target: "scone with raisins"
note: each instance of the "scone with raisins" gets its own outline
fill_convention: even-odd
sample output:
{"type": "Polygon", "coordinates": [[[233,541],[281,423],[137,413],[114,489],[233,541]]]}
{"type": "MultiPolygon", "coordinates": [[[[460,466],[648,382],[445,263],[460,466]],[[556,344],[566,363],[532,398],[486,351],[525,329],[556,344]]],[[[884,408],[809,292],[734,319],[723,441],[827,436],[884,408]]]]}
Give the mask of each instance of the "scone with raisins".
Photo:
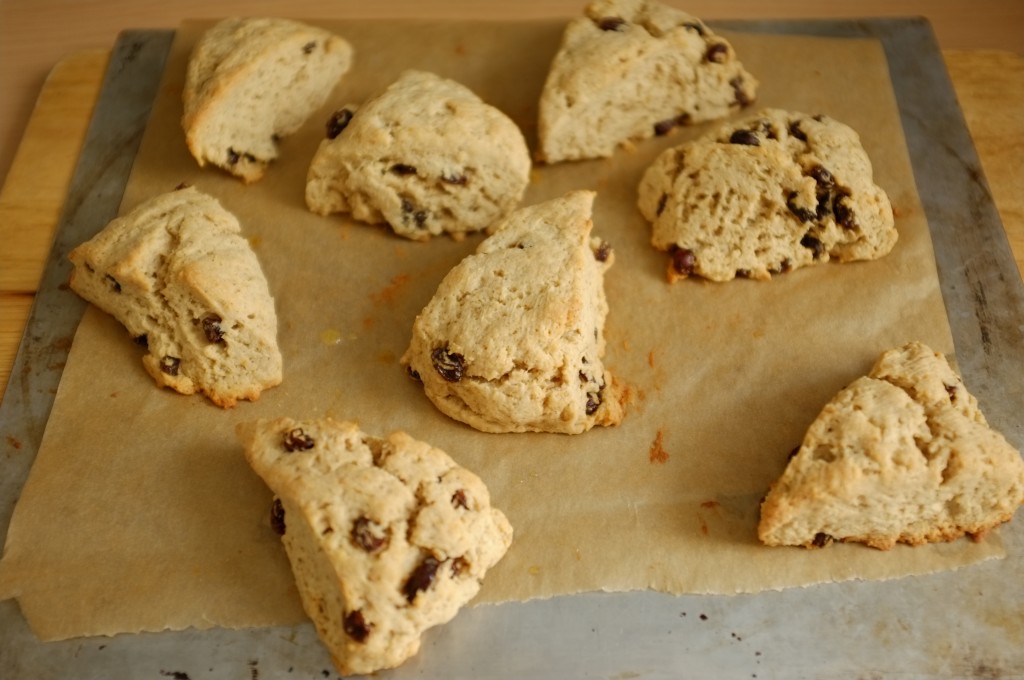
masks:
{"type": "Polygon", "coordinates": [[[550,68],[540,99],[538,119],[539,158],[547,163],[612,156],[618,146],[668,133],[676,125],[686,125],[724,117],[754,101],[759,82],[742,66],[731,44],[706,26],[700,19],[670,6],[648,0],[600,0],[587,6],[583,17],[570,21],[550,68]]]}
{"type": "Polygon", "coordinates": [[[603,364],[605,349],[604,327],[608,309],[602,280],[613,259],[609,245],[591,237],[594,191],[574,191],[562,197],[519,209],[496,226],[493,234],[446,275],[432,299],[414,321],[411,342],[401,361],[422,382],[427,397],[444,414],[484,432],[546,432],[579,434],[597,425],[617,425],[623,417],[620,387],[603,364]]]}
{"type": "Polygon", "coordinates": [[[121,322],[136,341],[147,348],[142,364],[157,383],[184,394],[203,393],[218,406],[233,407],[238,400],[257,400],[263,390],[282,382],[282,359],[277,340],[277,316],[267,282],[249,242],[242,236],[240,222],[215,199],[189,186],[152,198],[110,224],[89,241],[78,246],[68,255],[74,267],[69,284],[74,291],[121,322]]]}
{"type": "Polygon", "coordinates": [[[977,538],[1000,523],[1009,521],[1024,499],[1024,460],[1003,436],[990,427],[963,382],[943,356],[917,341],[884,353],[866,377],[861,377],[837,394],[812,423],[802,443],[762,503],[758,534],[763,544],[821,547],[833,541],[860,542],[885,551],[898,543],[915,544],[953,540],[965,535],[977,538]]]}
{"type": "Polygon", "coordinates": [[[667,273],[670,281],[694,275],[715,281],[728,281],[738,276],[767,281],[775,274],[830,260],[845,262],[876,259],[888,254],[898,239],[888,195],[874,183],[872,165],[856,131],[827,116],[768,109],[751,118],[726,125],[704,137],[664,151],[646,171],[639,186],[638,208],[652,225],[652,245],[672,254],[667,273]]]}
{"type": "Polygon", "coordinates": [[[456,464],[448,454],[399,431],[381,439],[364,433],[355,424],[326,419],[299,421],[285,418],[241,424],[238,428],[248,462],[275,495],[270,522],[282,538],[305,609],[341,674],[365,674],[397,666],[418,652],[424,630],[450,621],[478,592],[486,572],[502,558],[512,542],[513,531],[504,514],[491,506],[488,489],[477,475],[456,464]]]}
{"type": "Polygon", "coordinates": [[[397,234],[415,241],[446,233],[456,238],[484,229],[511,211],[521,201],[528,183],[531,163],[526,141],[518,127],[505,113],[488,104],[463,84],[426,72],[410,70],[403,73],[394,83],[356,109],[341,109],[327,124],[327,138],[321,142],[308,171],[305,197],[308,208],[316,214],[348,213],[357,221],[374,224],[387,223],[397,234]]]}
{"type": "Polygon", "coordinates": [[[190,56],[183,93],[184,111],[182,122],[188,148],[201,167],[210,162],[249,183],[261,179],[269,163],[277,157],[277,140],[295,132],[326,100],[337,83],[350,68],[353,60],[353,49],[347,41],[325,30],[296,21],[277,18],[231,18],[220,21],[202,35],[190,56]]]}

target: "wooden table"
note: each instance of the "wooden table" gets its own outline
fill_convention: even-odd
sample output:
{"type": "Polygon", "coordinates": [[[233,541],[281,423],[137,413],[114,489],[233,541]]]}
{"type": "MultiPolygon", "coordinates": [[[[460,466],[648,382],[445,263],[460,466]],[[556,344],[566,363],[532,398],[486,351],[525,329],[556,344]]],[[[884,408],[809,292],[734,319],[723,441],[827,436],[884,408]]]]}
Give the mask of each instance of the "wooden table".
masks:
{"type": "MultiPolygon", "coordinates": [[[[182,18],[227,16],[233,14],[281,14],[281,7],[262,1],[217,0],[159,3],[146,0],[117,0],[105,3],[69,3],[58,0],[5,0],[0,3],[0,131],[0,177],[7,173],[0,199],[0,387],[5,387],[31,306],[114,40],[121,28],[173,28],[182,18]],[[20,139],[12,159],[6,144],[13,138],[20,139]],[[39,73],[50,71],[40,87],[39,73]]],[[[1018,265],[1024,271],[1024,79],[1024,4],[1014,0],[986,0],[972,4],[950,0],[871,0],[856,4],[788,0],[765,6],[752,0],[702,1],[683,4],[688,11],[708,19],[788,17],[892,16],[923,15],[932,23],[1018,265]]],[[[480,3],[464,0],[358,3],[351,1],[298,0],[288,5],[288,15],[300,17],[465,17],[493,19],[567,17],[578,14],[583,2],[528,0],[480,3]]]]}

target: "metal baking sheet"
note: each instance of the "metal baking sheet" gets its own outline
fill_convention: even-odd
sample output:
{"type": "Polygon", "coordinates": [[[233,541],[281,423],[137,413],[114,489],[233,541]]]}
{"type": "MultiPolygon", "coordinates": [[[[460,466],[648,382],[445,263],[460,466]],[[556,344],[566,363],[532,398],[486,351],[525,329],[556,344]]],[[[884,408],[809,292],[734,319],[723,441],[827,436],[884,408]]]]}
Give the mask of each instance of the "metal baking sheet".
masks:
{"type": "MultiPolygon", "coordinates": [[[[856,678],[900,678],[1024,677],[1024,527],[1019,519],[1000,529],[1009,557],[957,571],[883,582],[850,582],[744,596],[673,596],[657,593],[587,594],[519,604],[468,607],[447,625],[427,632],[421,653],[397,670],[376,674],[381,678],[856,678]]],[[[941,285],[962,372],[990,421],[1019,449],[1024,445],[1024,288],[930,26],[920,18],[849,21],[754,21],[710,22],[718,29],[781,34],[877,38],[884,46],[918,186],[935,245],[941,285]]],[[[11,443],[0,462],[0,541],[4,541],[13,508],[38,448],[84,302],[67,290],[67,251],[116,214],[173,37],[171,31],[129,31],[116,44],[36,300],[0,410],[0,434],[11,443]]],[[[168,632],[40,643],[33,637],[14,600],[0,602],[0,678],[58,678],[329,678],[338,676],[310,624],[278,628],[168,632]]]]}

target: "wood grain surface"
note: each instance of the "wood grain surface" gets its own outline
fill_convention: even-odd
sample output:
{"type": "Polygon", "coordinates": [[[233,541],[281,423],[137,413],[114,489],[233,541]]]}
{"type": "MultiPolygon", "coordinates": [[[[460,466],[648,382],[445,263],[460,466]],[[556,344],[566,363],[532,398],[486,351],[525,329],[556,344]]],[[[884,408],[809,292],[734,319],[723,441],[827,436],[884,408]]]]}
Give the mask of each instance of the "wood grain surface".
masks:
{"type": "MultiPolygon", "coordinates": [[[[63,201],[100,87],[109,54],[108,49],[93,49],[74,53],[60,60],[46,78],[13,161],[0,198],[0,326],[0,386],[6,386],[21,336],[61,211],[63,201]]],[[[1024,57],[1012,51],[986,49],[974,50],[946,49],[943,54],[993,196],[1007,233],[1019,270],[1024,270],[1024,193],[1020,192],[1024,173],[1024,57]]],[[[524,3],[536,9],[537,3],[524,3]]]]}

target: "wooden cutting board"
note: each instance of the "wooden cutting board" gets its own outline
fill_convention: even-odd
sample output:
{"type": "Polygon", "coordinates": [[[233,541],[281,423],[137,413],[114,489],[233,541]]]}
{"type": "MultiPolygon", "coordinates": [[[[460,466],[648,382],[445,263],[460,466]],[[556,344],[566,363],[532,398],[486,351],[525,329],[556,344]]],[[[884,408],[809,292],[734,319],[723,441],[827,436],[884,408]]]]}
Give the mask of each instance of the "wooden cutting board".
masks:
{"type": "MultiPolygon", "coordinates": [[[[100,88],[110,53],[106,49],[74,53],[57,64],[46,79],[0,196],[0,386],[5,387],[62,210],[64,199],[100,88]]],[[[1024,270],[1024,181],[1024,56],[1002,51],[950,50],[942,52],[1019,269],[1024,270]]]]}

